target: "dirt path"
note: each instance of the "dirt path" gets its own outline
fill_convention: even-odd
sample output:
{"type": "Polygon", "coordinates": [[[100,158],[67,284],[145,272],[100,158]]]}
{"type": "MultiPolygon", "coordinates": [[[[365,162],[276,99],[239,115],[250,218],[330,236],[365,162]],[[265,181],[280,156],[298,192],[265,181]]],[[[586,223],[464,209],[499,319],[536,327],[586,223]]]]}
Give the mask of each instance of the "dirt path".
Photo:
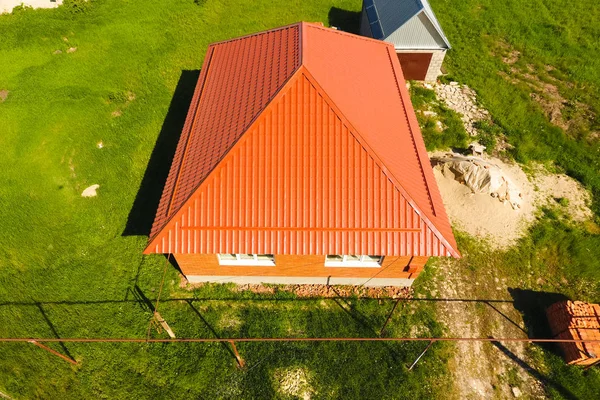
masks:
{"type": "MultiPolygon", "coordinates": [[[[436,277],[429,288],[432,297],[449,300],[438,303],[438,317],[448,330],[447,335],[459,337],[527,337],[521,315],[514,307],[505,279],[499,278],[491,271],[475,274],[465,274],[465,265],[459,260],[439,260],[436,277]],[[468,301],[456,301],[460,299],[468,301]]],[[[458,399],[480,399],[545,398],[542,384],[527,370],[530,366],[526,351],[527,343],[505,343],[495,344],[476,342],[458,342],[450,363],[450,370],[453,375],[454,389],[450,397],[458,399]]]]}

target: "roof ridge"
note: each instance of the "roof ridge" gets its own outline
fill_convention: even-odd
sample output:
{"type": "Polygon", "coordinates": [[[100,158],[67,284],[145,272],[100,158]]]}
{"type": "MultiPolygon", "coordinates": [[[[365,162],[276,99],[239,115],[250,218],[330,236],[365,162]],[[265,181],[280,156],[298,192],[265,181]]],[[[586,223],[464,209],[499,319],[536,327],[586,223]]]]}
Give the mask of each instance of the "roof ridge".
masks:
{"type": "Polygon", "coordinates": [[[358,40],[367,41],[367,42],[376,43],[380,45],[390,46],[393,48],[393,44],[377,39],[368,37],[355,34],[341,30],[312,23],[306,22],[301,22],[309,27],[317,29],[323,30],[358,40]]]}

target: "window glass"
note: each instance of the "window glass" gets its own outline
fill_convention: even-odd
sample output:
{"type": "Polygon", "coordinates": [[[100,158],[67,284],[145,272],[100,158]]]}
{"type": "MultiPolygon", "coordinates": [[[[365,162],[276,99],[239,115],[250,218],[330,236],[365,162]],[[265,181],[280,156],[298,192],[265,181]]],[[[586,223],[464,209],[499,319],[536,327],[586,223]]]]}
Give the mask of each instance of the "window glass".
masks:
{"type": "Polygon", "coordinates": [[[378,262],[381,260],[381,256],[373,255],[363,255],[361,261],[368,262],[378,262]]]}
{"type": "Polygon", "coordinates": [[[274,257],[272,254],[218,254],[219,265],[230,266],[275,266],[274,257]]]}
{"type": "Polygon", "coordinates": [[[380,267],[383,257],[376,255],[327,255],[325,259],[325,266],[336,267],[380,267]]]}

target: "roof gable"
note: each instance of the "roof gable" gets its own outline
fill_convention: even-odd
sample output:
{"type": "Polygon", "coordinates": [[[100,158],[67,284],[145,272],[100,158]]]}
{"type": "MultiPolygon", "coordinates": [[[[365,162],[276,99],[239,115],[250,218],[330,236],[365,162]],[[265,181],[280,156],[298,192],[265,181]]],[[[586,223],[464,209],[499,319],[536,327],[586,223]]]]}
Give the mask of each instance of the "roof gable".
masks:
{"type": "Polygon", "coordinates": [[[430,5],[427,0],[363,0],[363,12],[366,13],[372,35],[374,38],[393,42],[399,48],[407,47],[405,41],[411,44],[416,42],[415,37],[417,33],[414,29],[420,21],[419,20],[424,18],[428,20],[434,30],[424,29],[419,30],[419,33],[424,36],[432,36],[427,40],[422,38],[420,39],[430,42],[439,43],[438,48],[451,48],[450,44],[443,31],[430,5]],[[407,25],[412,25],[412,28],[404,32],[400,29],[407,25]],[[392,41],[390,37],[394,37],[392,41]]]}
{"type": "MultiPolygon", "coordinates": [[[[162,219],[157,215],[147,252],[210,252],[304,254],[458,255],[453,235],[434,178],[393,47],[386,43],[301,22],[299,26],[301,66],[275,94],[246,130],[237,138],[179,208],[174,209],[162,219]],[[314,189],[324,181],[330,175],[331,188],[314,189]],[[356,191],[339,198],[350,186],[356,191]],[[277,211],[277,218],[267,219],[277,211]],[[358,168],[351,176],[352,166],[358,168]]],[[[201,142],[195,150],[210,157],[212,149],[201,142]]],[[[169,179],[184,172],[174,161],[169,179]]],[[[179,144],[188,140],[185,129],[179,144]]]]}
{"type": "Polygon", "coordinates": [[[392,43],[396,49],[410,50],[415,49],[421,50],[428,49],[443,49],[447,47],[443,37],[440,35],[431,21],[424,12],[421,12],[388,36],[385,41],[392,43]]]}
{"type": "Polygon", "coordinates": [[[362,145],[357,133],[306,69],[302,67],[294,77],[201,185],[189,200],[148,247],[154,252],[185,253],[324,254],[446,255],[452,251],[425,223],[412,202],[393,182],[368,149],[362,145]],[[421,237],[429,236],[427,242],[421,237]]]}

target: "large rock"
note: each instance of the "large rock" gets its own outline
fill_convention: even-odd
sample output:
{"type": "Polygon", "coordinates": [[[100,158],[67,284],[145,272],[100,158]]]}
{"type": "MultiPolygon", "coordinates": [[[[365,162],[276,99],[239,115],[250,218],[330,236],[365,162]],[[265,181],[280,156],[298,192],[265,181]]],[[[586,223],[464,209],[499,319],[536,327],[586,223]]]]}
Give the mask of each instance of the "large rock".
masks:
{"type": "Polygon", "coordinates": [[[101,186],[97,184],[95,184],[88,187],[82,192],[81,196],[84,197],[93,197],[97,196],[97,189],[101,186]]]}

